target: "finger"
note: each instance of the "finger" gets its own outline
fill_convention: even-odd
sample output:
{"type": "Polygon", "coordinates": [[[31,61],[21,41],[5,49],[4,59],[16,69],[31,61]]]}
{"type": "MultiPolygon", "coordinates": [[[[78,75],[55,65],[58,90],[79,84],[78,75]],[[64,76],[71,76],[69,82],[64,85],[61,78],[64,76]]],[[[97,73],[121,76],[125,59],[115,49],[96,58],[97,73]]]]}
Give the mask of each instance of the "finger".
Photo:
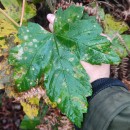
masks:
{"type": "Polygon", "coordinates": [[[82,3],[76,3],[76,6],[82,6],[82,3]]]}
{"type": "Polygon", "coordinates": [[[52,24],[54,23],[55,15],[53,14],[48,14],[47,17],[48,21],[52,24]]]}
{"type": "Polygon", "coordinates": [[[79,6],[83,6],[82,2],[81,4],[80,2],[79,6]]]}
{"type": "Polygon", "coordinates": [[[94,66],[92,65],[91,64],[84,61],[80,61],[81,64],[86,71],[86,67],[89,69],[90,68],[94,66]]]}
{"type": "Polygon", "coordinates": [[[105,64],[97,65],[93,65],[84,61],[80,61],[81,64],[86,71],[90,70],[94,70],[102,68],[103,69],[110,69],[110,64],[105,64]]]}
{"type": "Polygon", "coordinates": [[[79,3],[77,1],[76,6],[79,6],[79,3]]]}
{"type": "Polygon", "coordinates": [[[105,71],[106,69],[110,70],[110,64],[102,64],[102,67],[105,71]]]}
{"type": "Polygon", "coordinates": [[[53,24],[50,23],[49,26],[50,31],[51,30],[52,33],[53,31],[53,24]]]}

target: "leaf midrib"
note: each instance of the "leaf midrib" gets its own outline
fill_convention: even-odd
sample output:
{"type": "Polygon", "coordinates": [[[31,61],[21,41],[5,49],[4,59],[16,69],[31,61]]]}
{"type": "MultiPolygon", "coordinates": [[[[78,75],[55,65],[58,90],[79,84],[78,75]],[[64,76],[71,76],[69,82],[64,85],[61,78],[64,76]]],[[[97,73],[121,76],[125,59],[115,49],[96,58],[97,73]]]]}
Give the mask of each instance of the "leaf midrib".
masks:
{"type": "MultiPolygon", "coordinates": [[[[61,58],[60,53],[58,48],[58,44],[55,38],[55,37],[54,35],[54,39],[56,46],[57,52],[59,56],[59,60],[60,58],[61,60],[60,56],[61,58]]],[[[60,59],[61,68],[62,66],[62,72],[64,76],[66,84],[68,84],[66,80],[65,73],[64,75],[64,71],[63,67],[64,68],[61,62],[61,61],[60,59]]],[[[72,105],[71,103],[71,99],[70,96],[68,96],[69,100],[69,101],[71,105],[69,106],[73,106],[72,105]]],[[[68,85],[67,87],[69,95],[71,95],[70,92],[68,85]]],[[[72,107],[68,108],[71,109],[72,109],[72,107]]],[[[68,112],[67,111],[67,113],[68,113],[68,112]]],[[[68,114],[68,116],[69,116],[69,115],[68,114]]]]}
{"type": "MultiPolygon", "coordinates": [[[[62,71],[60,73],[62,72],[63,75],[64,75],[64,78],[67,85],[67,89],[68,89],[68,94],[69,95],[68,98],[69,98],[69,101],[70,103],[69,104],[70,104],[70,108],[68,108],[72,110],[72,108],[74,108],[72,100],[71,100],[71,91],[69,90],[69,87],[68,87],[69,85],[68,85],[68,82],[66,81],[67,78],[66,78],[66,75],[65,72],[67,73],[70,73],[70,75],[72,75],[70,72],[67,71],[66,69],[65,70],[61,62],[61,58],[62,58],[68,61],[66,58],[63,57],[60,55],[59,49],[57,44],[58,44],[55,38],[54,39],[55,41],[57,52],[59,56],[60,64],[61,64],[61,69],[60,70],[62,71]],[[66,71],[64,72],[64,71],[66,71]]],[[[80,83],[82,86],[85,86],[81,82],[80,83]]],[[[79,80],[75,78],[75,80],[79,80]]],[[[69,61],[71,64],[72,65],[72,63],[69,61]]],[[[74,73],[74,71],[73,72],[74,73]]],[[[78,82],[79,82],[79,81],[78,82]]],[[[68,113],[68,112],[67,113],[68,113]]]]}

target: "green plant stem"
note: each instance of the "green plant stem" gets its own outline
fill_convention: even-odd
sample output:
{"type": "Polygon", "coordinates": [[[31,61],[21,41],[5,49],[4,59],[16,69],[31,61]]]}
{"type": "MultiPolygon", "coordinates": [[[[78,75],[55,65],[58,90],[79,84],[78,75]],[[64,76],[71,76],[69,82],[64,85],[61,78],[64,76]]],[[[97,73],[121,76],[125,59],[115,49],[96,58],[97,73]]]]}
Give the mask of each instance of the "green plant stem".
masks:
{"type": "Polygon", "coordinates": [[[15,26],[20,27],[20,25],[16,22],[7,14],[0,8],[0,12],[13,23],[15,26]]]}
{"type": "Polygon", "coordinates": [[[23,19],[24,15],[25,5],[25,0],[23,0],[22,7],[21,17],[20,22],[20,26],[22,26],[23,19]]]}

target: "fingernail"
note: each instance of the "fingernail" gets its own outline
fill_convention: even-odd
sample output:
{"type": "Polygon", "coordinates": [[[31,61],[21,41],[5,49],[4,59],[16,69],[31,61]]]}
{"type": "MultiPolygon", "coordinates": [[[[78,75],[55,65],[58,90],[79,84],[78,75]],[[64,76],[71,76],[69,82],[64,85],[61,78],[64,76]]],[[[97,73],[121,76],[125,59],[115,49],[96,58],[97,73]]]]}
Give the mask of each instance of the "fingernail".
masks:
{"type": "Polygon", "coordinates": [[[48,14],[47,17],[48,21],[52,16],[52,14],[48,14]]]}
{"type": "Polygon", "coordinates": [[[53,14],[48,14],[47,17],[48,21],[52,24],[54,23],[55,15],[53,14]]]}

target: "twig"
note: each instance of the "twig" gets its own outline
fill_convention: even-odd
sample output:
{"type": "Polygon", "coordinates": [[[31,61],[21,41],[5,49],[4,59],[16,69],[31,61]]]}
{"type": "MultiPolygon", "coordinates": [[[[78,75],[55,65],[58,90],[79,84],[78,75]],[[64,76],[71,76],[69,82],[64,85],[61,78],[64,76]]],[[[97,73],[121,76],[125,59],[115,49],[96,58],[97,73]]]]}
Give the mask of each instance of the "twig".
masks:
{"type": "Polygon", "coordinates": [[[15,26],[20,27],[20,25],[16,22],[7,14],[0,8],[0,12],[13,23],[15,26]]]}
{"type": "Polygon", "coordinates": [[[22,26],[23,19],[24,15],[25,4],[25,0],[23,0],[22,7],[21,17],[20,22],[20,26],[22,26]]]}
{"type": "Polygon", "coordinates": [[[98,1],[98,3],[103,4],[105,4],[111,7],[112,8],[114,8],[114,6],[106,2],[102,1],[98,1]]]}

